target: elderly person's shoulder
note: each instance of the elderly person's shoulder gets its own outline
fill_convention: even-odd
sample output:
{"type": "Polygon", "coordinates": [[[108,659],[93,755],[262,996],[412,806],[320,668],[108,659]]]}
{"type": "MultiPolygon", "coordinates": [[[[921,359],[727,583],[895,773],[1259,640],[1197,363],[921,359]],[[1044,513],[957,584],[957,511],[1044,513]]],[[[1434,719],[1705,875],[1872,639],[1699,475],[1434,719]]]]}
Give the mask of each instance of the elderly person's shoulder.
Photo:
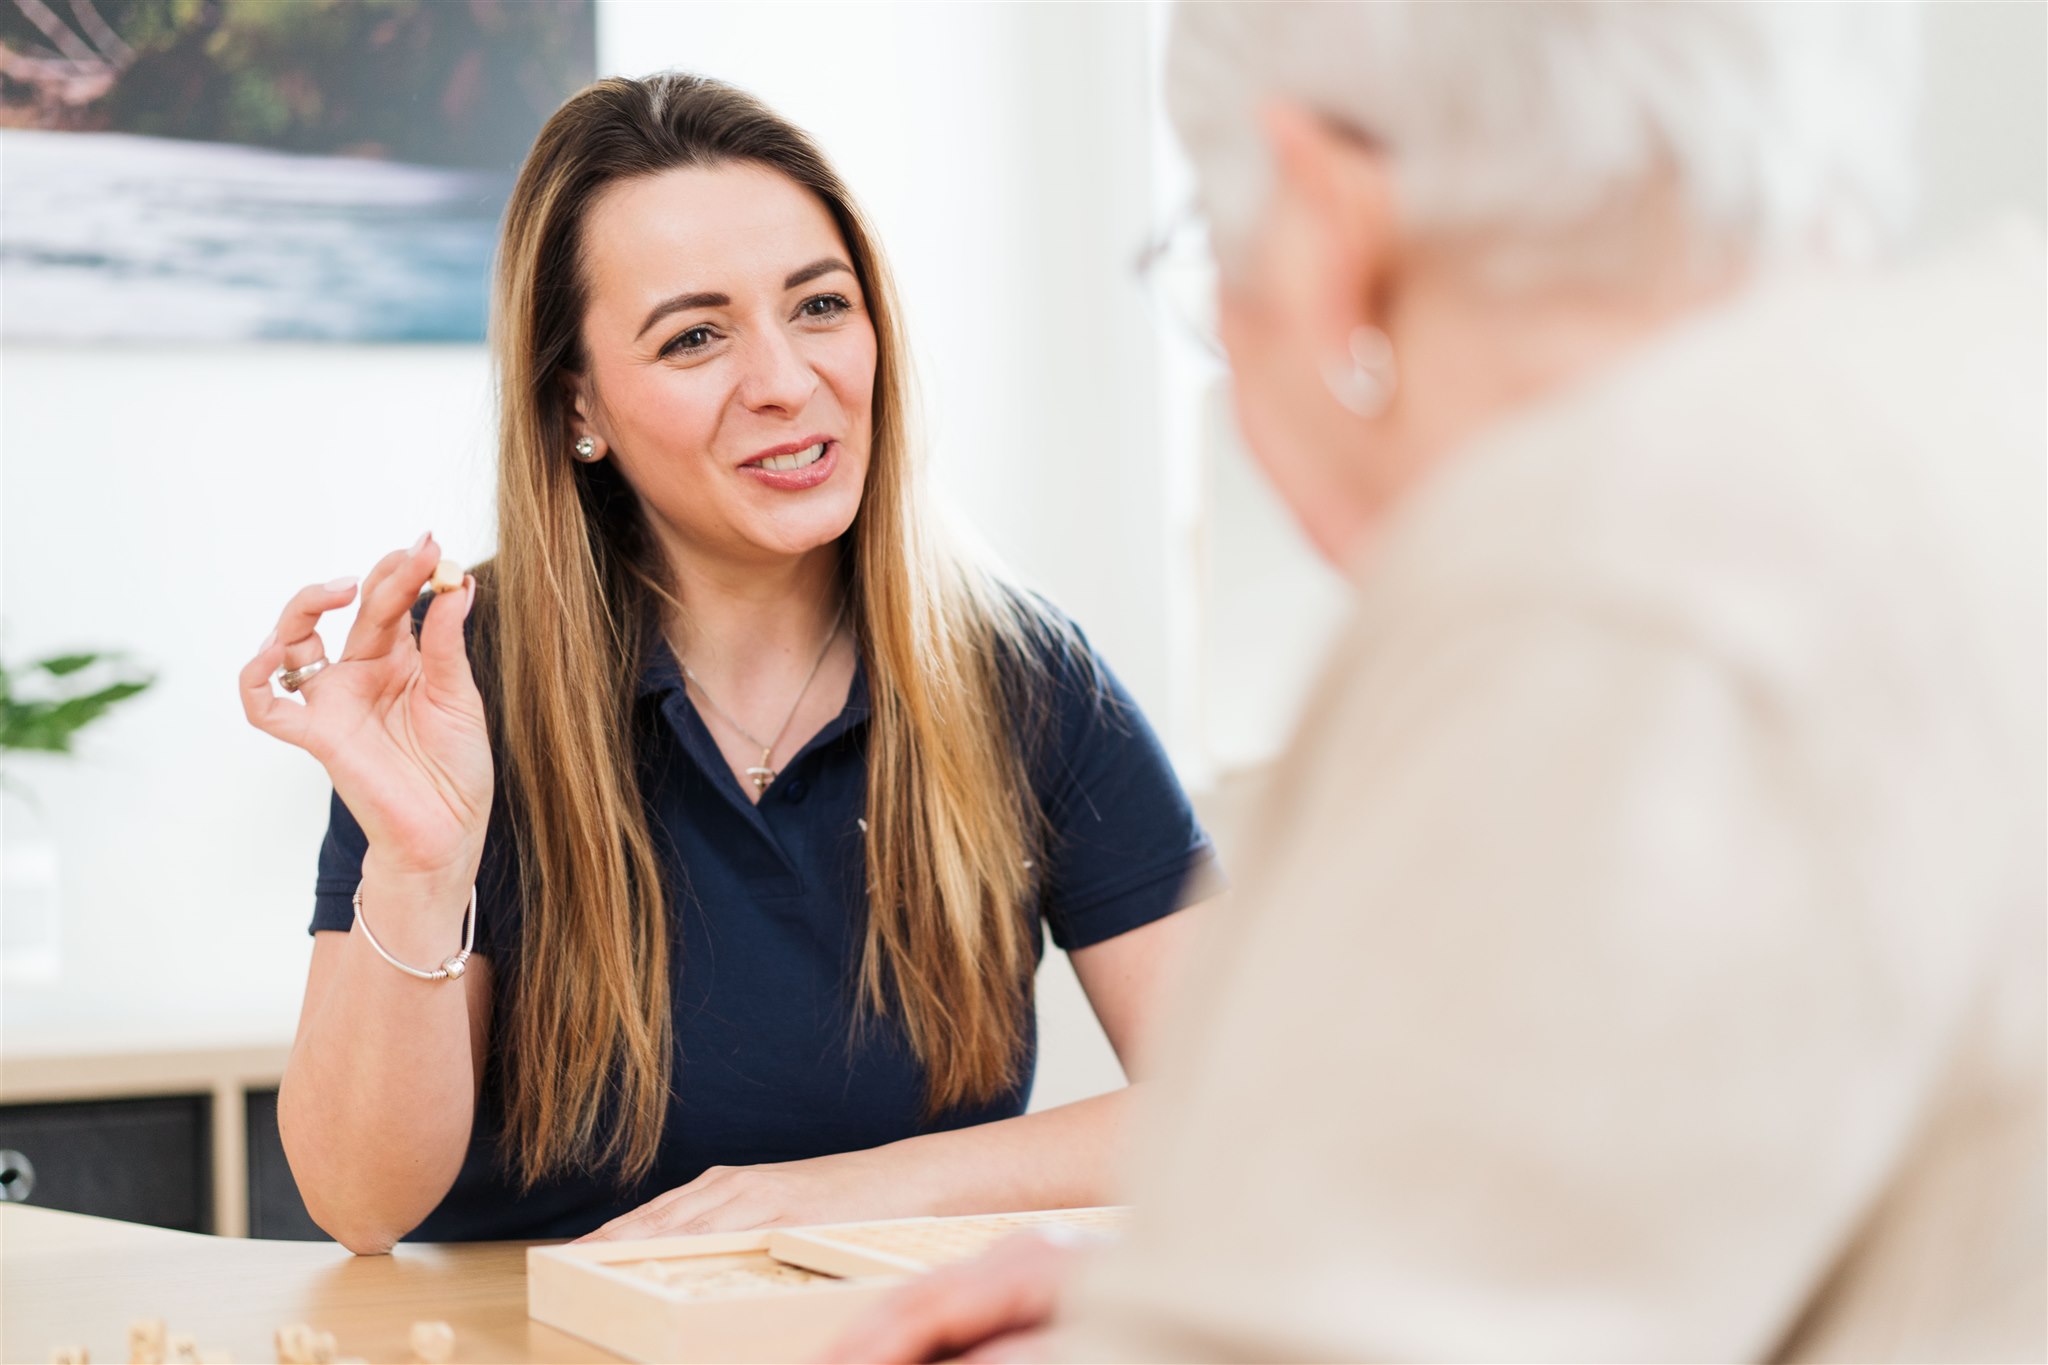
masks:
{"type": "Polygon", "coordinates": [[[1960,616],[2018,617],[2040,593],[2045,290],[2039,236],[2014,227],[1898,268],[1766,280],[1716,309],[1678,324],[1605,372],[1499,425],[1446,463],[1368,552],[1367,604],[1443,630],[1506,610],[1545,605],[1674,636],[1764,676],[1846,663],[1843,653],[1916,651],[1960,616]]]}

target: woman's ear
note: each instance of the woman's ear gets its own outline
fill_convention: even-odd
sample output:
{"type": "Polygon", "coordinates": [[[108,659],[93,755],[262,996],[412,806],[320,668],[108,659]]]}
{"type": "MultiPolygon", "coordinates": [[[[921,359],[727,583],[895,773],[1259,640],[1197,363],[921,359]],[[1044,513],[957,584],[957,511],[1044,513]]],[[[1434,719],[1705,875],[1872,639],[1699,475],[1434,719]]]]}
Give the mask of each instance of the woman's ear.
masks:
{"type": "Polygon", "coordinates": [[[563,375],[562,380],[571,402],[572,409],[571,430],[571,452],[580,462],[593,463],[603,458],[609,449],[609,442],[597,417],[595,396],[587,377],[578,373],[570,372],[563,375]]]}

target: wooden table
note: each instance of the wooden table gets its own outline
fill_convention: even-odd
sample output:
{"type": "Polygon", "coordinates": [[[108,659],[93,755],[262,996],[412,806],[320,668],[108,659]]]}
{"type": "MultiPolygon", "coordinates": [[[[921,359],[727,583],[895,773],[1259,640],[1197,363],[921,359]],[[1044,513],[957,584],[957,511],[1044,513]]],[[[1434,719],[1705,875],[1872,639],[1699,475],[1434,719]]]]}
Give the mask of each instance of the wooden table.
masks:
{"type": "Polygon", "coordinates": [[[389,1256],[356,1257],[334,1243],[286,1242],[210,1237],[18,1205],[0,1206],[0,1361],[45,1362],[57,1346],[84,1345],[94,1362],[125,1362],[127,1326],[138,1318],[163,1318],[172,1332],[194,1335],[202,1353],[224,1353],[243,1364],[276,1360],[272,1335],[279,1325],[302,1322],[335,1334],[338,1355],[388,1363],[412,1360],[407,1338],[412,1322],[443,1319],[455,1329],[457,1362],[610,1362],[620,1358],[527,1318],[524,1243],[403,1244],[389,1256]]]}

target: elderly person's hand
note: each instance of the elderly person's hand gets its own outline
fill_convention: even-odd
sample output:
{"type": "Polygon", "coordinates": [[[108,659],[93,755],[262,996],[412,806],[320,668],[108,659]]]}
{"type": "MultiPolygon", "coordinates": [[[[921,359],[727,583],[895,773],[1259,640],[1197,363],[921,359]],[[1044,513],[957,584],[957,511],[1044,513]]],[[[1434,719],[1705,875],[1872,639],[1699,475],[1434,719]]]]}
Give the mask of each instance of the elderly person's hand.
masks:
{"type": "Polygon", "coordinates": [[[976,1260],[938,1270],[903,1287],[848,1330],[825,1357],[830,1362],[917,1362],[958,1358],[973,1361],[1027,1361],[1044,1359],[1042,1328],[1050,1321],[1059,1293],[1091,1243],[1027,1232],[1007,1239],[976,1260]]]}

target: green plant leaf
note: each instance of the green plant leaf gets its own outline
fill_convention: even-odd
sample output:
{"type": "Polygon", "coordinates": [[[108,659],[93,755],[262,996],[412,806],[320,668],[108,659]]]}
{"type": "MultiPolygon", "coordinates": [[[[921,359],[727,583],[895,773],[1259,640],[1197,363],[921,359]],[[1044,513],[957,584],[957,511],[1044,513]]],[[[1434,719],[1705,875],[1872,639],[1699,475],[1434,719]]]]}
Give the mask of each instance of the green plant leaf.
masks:
{"type": "Polygon", "coordinates": [[[37,662],[30,667],[49,673],[53,676],[65,676],[82,670],[101,660],[102,654],[89,652],[53,656],[37,662]]]}
{"type": "Polygon", "coordinates": [[[97,719],[113,705],[145,690],[147,683],[129,682],[116,684],[87,695],[64,700],[56,704],[49,715],[50,724],[62,726],[66,731],[74,731],[97,719]]]}
{"type": "MultiPolygon", "coordinates": [[[[79,730],[100,718],[109,709],[148,689],[155,680],[150,675],[135,676],[74,696],[21,701],[12,695],[8,671],[0,666],[0,751],[27,751],[66,754],[72,752],[73,739],[79,730]]],[[[75,675],[96,662],[118,660],[120,655],[81,652],[55,656],[30,665],[28,671],[39,670],[58,678],[75,675]]]]}
{"type": "Polygon", "coordinates": [[[53,722],[54,703],[18,703],[10,701],[0,705],[0,750],[19,750],[64,753],[70,752],[71,728],[53,722]]]}

